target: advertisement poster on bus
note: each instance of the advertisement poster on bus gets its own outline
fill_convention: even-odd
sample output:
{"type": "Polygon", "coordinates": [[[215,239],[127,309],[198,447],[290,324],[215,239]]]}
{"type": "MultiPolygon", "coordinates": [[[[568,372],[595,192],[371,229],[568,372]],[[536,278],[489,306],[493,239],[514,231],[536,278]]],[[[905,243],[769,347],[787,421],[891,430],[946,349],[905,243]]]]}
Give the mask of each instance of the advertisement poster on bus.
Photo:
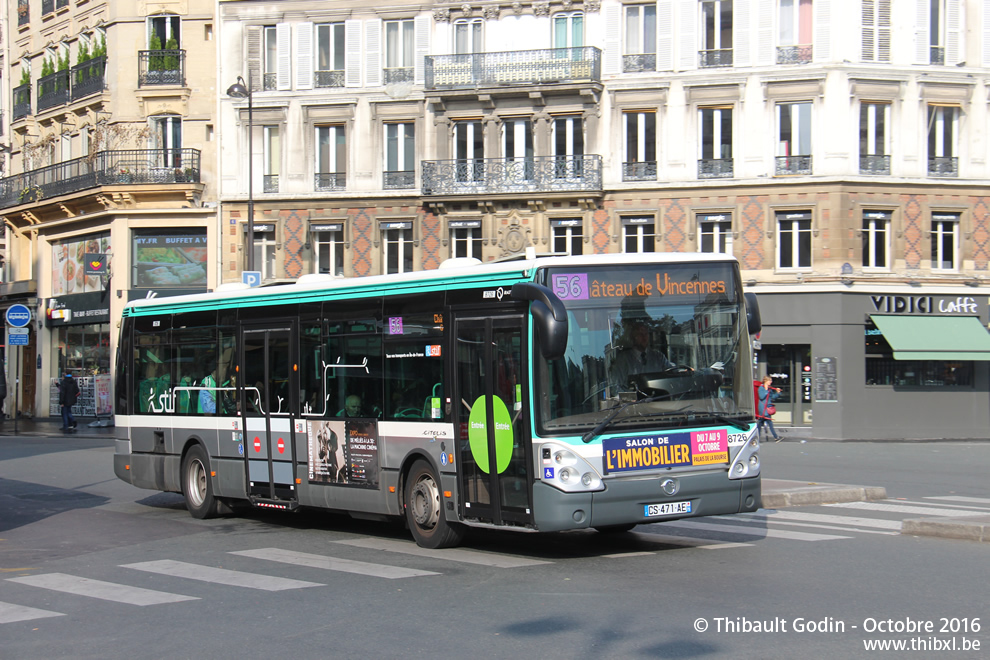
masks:
{"type": "Polygon", "coordinates": [[[372,422],[348,420],[309,421],[308,436],[308,475],[310,483],[324,483],[378,489],[379,450],[376,425],[372,422]]]}

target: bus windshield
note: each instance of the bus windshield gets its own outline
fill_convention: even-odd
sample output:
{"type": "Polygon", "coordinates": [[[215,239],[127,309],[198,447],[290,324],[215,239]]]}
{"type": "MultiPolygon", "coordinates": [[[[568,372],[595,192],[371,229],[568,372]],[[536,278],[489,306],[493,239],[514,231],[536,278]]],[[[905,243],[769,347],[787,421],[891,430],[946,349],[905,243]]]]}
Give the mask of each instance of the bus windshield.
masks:
{"type": "Polygon", "coordinates": [[[568,345],[564,356],[549,360],[536,357],[537,424],[541,434],[584,434],[606,422],[610,431],[628,431],[645,428],[672,428],[743,422],[753,417],[752,371],[744,301],[739,288],[738,272],[735,262],[697,263],[636,264],[598,268],[558,268],[546,270],[544,282],[564,302],[568,317],[568,345]]]}

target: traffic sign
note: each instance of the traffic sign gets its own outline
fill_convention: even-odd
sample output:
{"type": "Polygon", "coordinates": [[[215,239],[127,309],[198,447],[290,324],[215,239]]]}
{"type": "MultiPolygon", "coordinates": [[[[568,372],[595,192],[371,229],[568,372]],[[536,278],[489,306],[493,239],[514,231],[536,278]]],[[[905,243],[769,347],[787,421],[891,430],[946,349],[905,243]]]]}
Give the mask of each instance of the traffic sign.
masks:
{"type": "Polygon", "coordinates": [[[242,282],[251,287],[261,286],[262,278],[261,271],[242,271],[242,282]]]}
{"type": "Polygon", "coordinates": [[[25,346],[29,344],[30,335],[29,333],[29,329],[25,328],[8,328],[7,346],[25,346]]]}
{"type": "Polygon", "coordinates": [[[6,311],[6,320],[9,325],[15,327],[25,327],[31,322],[31,312],[29,308],[22,304],[10,305],[6,311]]]}

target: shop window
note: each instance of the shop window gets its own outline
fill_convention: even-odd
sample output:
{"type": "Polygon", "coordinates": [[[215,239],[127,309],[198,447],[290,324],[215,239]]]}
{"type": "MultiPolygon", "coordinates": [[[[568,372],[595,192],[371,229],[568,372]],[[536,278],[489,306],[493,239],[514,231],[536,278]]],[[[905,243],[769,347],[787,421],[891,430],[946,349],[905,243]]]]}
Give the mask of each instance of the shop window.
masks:
{"type": "Polygon", "coordinates": [[[653,216],[622,217],[623,253],[651,253],[655,251],[655,228],[653,216]]]}
{"type": "Polygon", "coordinates": [[[925,360],[895,360],[893,351],[881,332],[872,321],[868,321],[865,326],[866,385],[905,387],[973,387],[974,379],[974,366],[972,361],[951,360],[947,361],[925,360]]]}
{"type": "Polygon", "coordinates": [[[448,221],[448,227],[450,234],[450,256],[456,258],[475,258],[480,260],[482,255],[482,233],[480,220],[464,220],[462,221],[448,221]]]}

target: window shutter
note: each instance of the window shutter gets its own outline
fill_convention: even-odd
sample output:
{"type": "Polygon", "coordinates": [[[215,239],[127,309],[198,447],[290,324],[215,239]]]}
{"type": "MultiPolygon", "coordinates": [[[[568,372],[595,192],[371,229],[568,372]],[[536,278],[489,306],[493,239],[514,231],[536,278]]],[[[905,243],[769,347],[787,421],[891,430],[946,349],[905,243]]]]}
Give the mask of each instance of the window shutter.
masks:
{"type": "Polygon", "coordinates": [[[697,68],[699,55],[696,33],[699,16],[698,0],[680,0],[679,5],[679,70],[692,70],[697,68]]]}
{"type": "Polygon", "coordinates": [[[382,75],[382,59],[381,55],[382,35],[382,19],[370,19],[365,21],[365,46],[364,50],[365,62],[365,84],[369,87],[376,87],[381,85],[382,75]]]}
{"type": "Polygon", "coordinates": [[[752,8],[750,0],[734,0],[733,5],[733,54],[733,66],[747,67],[751,65],[752,49],[752,8]]]}
{"type": "Polygon", "coordinates": [[[831,58],[831,38],[830,34],[831,24],[831,15],[830,8],[831,0],[817,0],[814,4],[813,8],[814,16],[814,27],[813,60],[816,62],[828,62],[831,58]]]}
{"type": "Polygon", "coordinates": [[[774,34],[774,20],[775,8],[773,0],[758,0],[757,17],[757,57],[756,64],[760,66],[772,65],[776,63],[776,40],[774,34]]]}
{"type": "Polygon", "coordinates": [[[876,19],[875,0],[862,0],[862,21],[861,32],[862,36],[861,51],[861,59],[864,61],[875,61],[876,55],[876,28],[875,23],[876,19]]]}
{"type": "Polygon", "coordinates": [[[624,45],[622,41],[621,21],[620,16],[624,6],[616,5],[608,5],[605,9],[605,35],[603,61],[603,73],[607,75],[618,75],[622,70],[622,56],[624,52],[624,45]]]}
{"type": "Polygon", "coordinates": [[[313,23],[303,22],[296,25],[296,46],[297,50],[296,89],[312,89],[314,85],[314,56],[313,47],[314,27],[313,23]]]}
{"type": "Polygon", "coordinates": [[[930,26],[930,16],[929,12],[930,4],[930,0],[916,0],[915,35],[915,64],[930,64],[930,38],[929,34],[930,26]]]}
{"type": "Polygon", "coordinates": [[[983,65],[986,67],[990,67],[990,0],[983,0],[983,58],[983,65]]]}
{"type": "Polygon", "coordinates": [[[656,55],[657,71],[668,71],[673,69],[673,12],[672,3],[668,0],[657,0],[657,34],[656,45],[657,51],[656,55]]]}
{"type": "Polygon", "coordinates": [[[358,19],[346,19],[345,24],[345,86],[350,87],[361,87],[361,55],[363,51],[361,44],[361,35],[362,21],[358,19]]]}
{"type": "Polygon", "coordinates": [[[890,63],[891,58],[891,0],[877,0],[877,61],[890,63]]]}
{"type": "Polygon", "coordinates": [[[276,27],[277,55],[277,61],[276,78],[278,90],[291,90],[291,25],[288,23],[278,23],[276,27]]]}
{"type": "Polygon", "coordinates": [[[954,65],[960,62],[962,34],[961,29],[963,8],[960,0],[946,0],[946,39],[945,43],[946,51],[945,63],[948,65],[954,65]]]}
{"type": "Polygon", "coordinates": [[[261,58],[262,26],[248,26],[247,31],[247,39],[248,55],[247,60],[248,84],[252,92],[257,92],[263,89],[261,74],[261,58]]]}
{"type": "Polygon", "coordinates": [[[414,80],[416,84],[421,85],[425,83],[425,57],[430,54],[430,25],[431,19],[429,15],[420,15],[415,17],[414,22],[415,53],[414,66],[414,80]]]}

